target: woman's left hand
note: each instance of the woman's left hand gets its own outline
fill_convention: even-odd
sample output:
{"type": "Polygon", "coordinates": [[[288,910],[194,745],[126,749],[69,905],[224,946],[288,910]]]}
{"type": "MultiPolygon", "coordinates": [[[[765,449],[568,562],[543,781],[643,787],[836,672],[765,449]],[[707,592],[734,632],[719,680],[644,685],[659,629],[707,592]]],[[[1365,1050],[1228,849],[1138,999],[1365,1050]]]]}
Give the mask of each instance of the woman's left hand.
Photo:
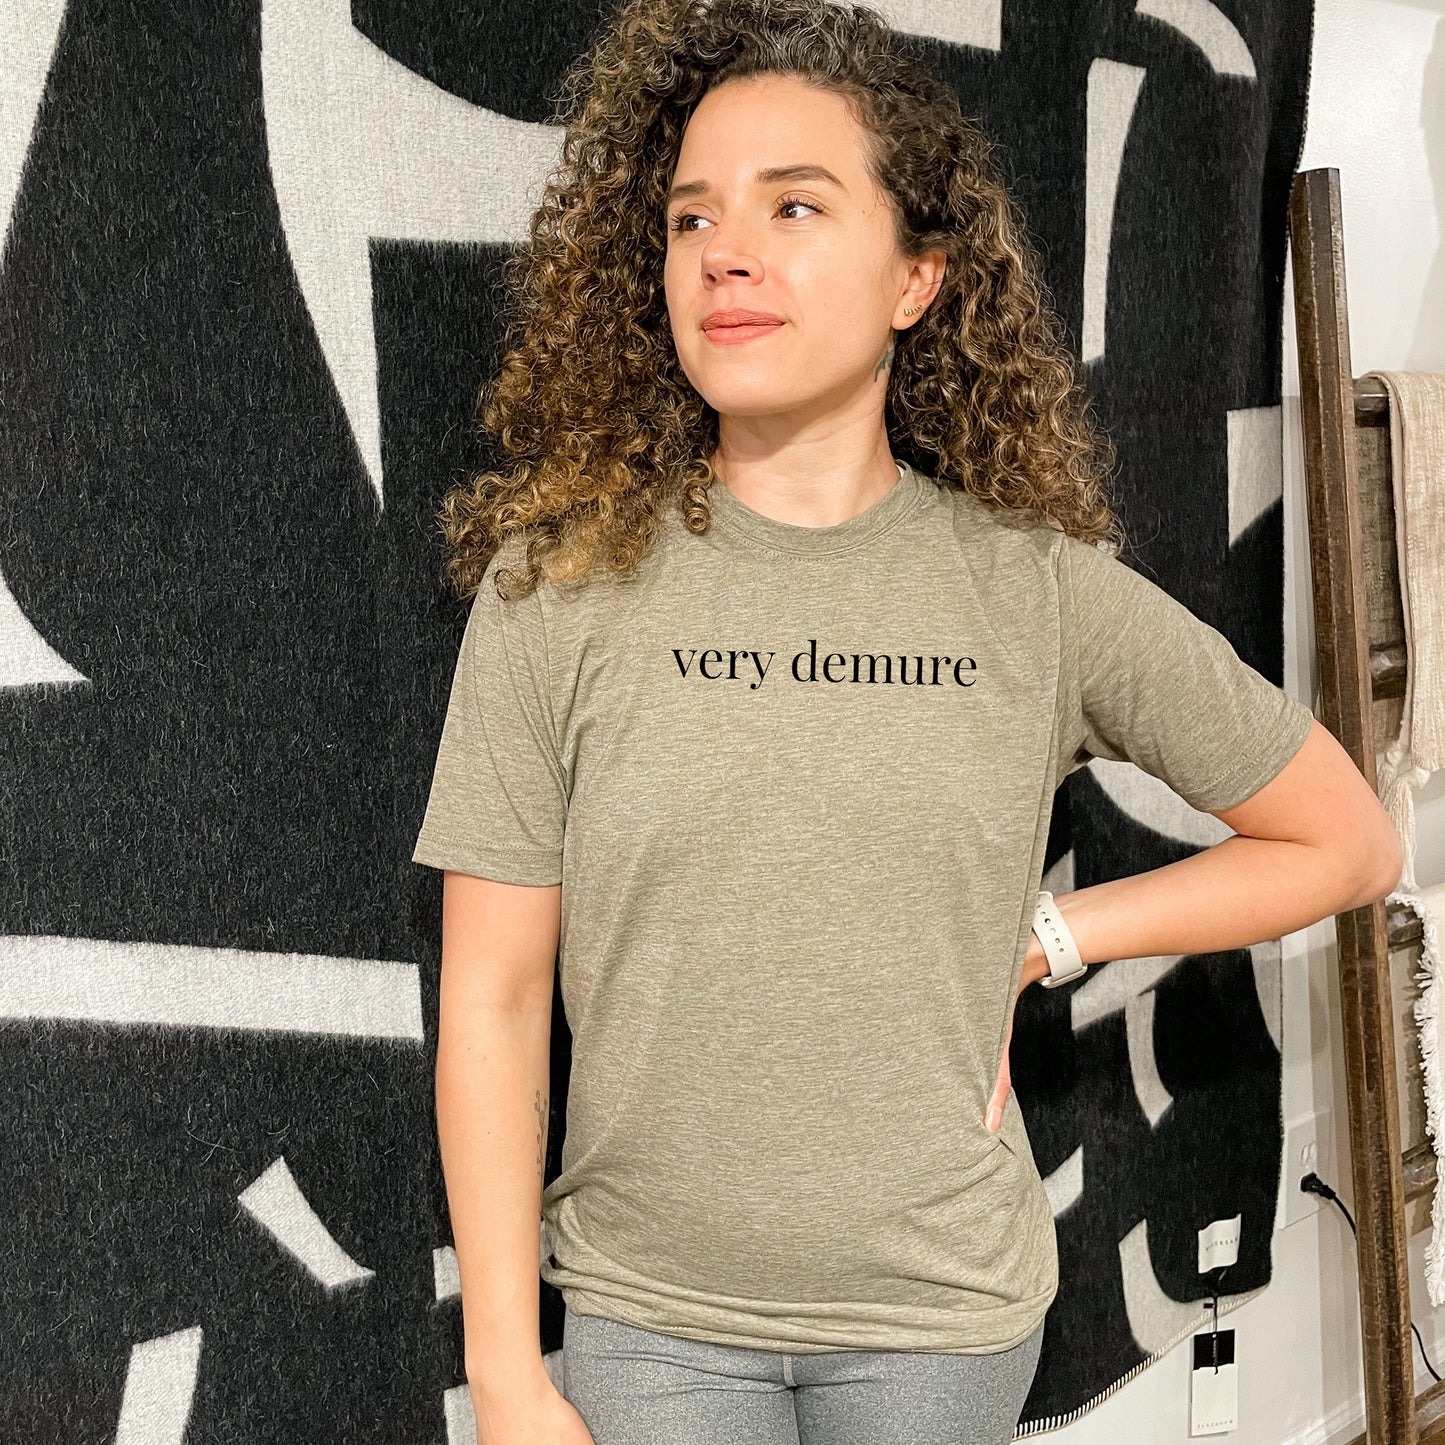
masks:
{"type": "MultiPolygon", "coordinates": [[[[1011,1076],[1009,1054],[1013,1028],[1014,1007],[1011,1007],[999,1071],[986,1116],[986,1126],[990,1132],[997,1132],[1001,1125],[1002,1113],[1011,1090],[1011,1076]]],[[[1037,938],[1031,934],[1017,993],[1014,1002],[1016,1006],[1018,995],[1030,984],[1047,975],[1048,967],[1037,938]]]]}

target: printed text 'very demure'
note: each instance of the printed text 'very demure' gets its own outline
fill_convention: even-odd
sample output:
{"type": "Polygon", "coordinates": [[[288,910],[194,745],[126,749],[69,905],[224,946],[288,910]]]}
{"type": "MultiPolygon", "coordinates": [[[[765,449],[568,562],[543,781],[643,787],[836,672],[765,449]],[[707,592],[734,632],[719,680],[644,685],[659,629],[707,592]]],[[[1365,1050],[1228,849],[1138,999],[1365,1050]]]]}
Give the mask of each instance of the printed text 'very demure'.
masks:
{"type": "MultiPolygon", "coordinates": [[[[962,675],[976,671],[975,659],[962,657],[831,652],[819,659],[816,639],[809,639],[809,646],[792,655],[791,675],[795,682],[856,682],[933,686],[973,686],[977,677],[962,675]]],[[[754,691],[764,683],[776,651],[709,648],[671,649],[682,678],[712,681],[743,681],[754,691]]]]}

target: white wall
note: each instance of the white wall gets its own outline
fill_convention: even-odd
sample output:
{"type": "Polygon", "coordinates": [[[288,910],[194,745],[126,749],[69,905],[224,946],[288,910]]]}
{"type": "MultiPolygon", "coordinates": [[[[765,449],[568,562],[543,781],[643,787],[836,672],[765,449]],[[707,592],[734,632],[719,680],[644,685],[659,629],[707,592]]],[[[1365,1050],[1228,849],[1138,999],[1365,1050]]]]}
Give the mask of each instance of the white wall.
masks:
{"type": "MultiPolygon", "coordinates": [[[[1440,248],[1445,205],[1445,25],[1438,0],[1318,0],[1302,169],[1333,166],[1340,175],[1354,375],[1373,369],[1445,370],[1445,257],[1440,248]]],[[[1274,1280],[1264,1293],[1224,1318],[1235,1329],[1239,1364],[1240,1427],[1221,1438],[1242,1445],[1339,1445],[1363,1429],[1363,1385],[1354,1245],[1346,1222],[1332,1204],[1274,1235],[1274,1280]]],[[[1332,920],[1284,939],[1284,1109],[1286,1121],[1330,1109],[1335,1135],[1330,1181],[1353,1210],[1332,920]]],[[[1312,701],[1315,684],[1313,621],[1305,524],[1292,280],[1287,272],[1283,427],[1286,546],[1286,689],[1312,701]]],[[[1120,1440],[1172,1445],[1188,1436],[1188,1345],[1187,1341],[1078,1421],[1048,1435],[1065,1445],[1116,1445],[1120,1440]]],[[[1445,772],[1417,794],[1417,879],[1422,888],[1445,882],[1445,772]]],[[[1437,1369],[1445,1374],[1445,1309],[1431,1311],[1420,1271],[1426,1233],[1412,1239],[1414,1315],[1437,1369]]],[[[1417,1378],[1429,1384],[1416,1350],[1417,1378]]]]}

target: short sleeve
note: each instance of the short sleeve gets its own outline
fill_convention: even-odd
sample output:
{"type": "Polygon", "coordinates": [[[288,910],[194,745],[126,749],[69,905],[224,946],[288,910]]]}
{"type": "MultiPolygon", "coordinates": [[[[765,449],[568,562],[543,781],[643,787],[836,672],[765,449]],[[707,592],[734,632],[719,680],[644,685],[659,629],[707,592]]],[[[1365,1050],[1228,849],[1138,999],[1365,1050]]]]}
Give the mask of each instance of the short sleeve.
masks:
{"type": "Polygon", "coordinates": [[[1132,763],[1163,781],[1197,810],[1215,813],[1245,800],[1280,773],[1301,747],[1313,724],[1313,711],[1243,661],[1225,636],[1127,564],[1087,542],[1067,534],[1060,538],[1059,573],[1066,679],[1071,683],[1074,767],[1094,756],[1132,763]]]}
{"type": "Polygon", "coordinates": [[[511,600],[497,597],[489,568],[473,601],[457,657],[425,813],[411,859],[421,864],[511,883],[546,885],[561,882],[567,791],[554,729],[543,608],[538,592],[511,600]]]}

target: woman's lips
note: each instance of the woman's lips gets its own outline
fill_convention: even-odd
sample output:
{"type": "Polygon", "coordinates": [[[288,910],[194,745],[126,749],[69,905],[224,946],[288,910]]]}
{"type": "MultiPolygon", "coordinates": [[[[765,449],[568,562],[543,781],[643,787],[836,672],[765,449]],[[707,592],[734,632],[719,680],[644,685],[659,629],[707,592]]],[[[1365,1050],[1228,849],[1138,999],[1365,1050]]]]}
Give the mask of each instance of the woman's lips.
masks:
{"type": "Polygon", "coordinates": [[[727,326],[715,326],[704,329],[704,335],[711,341],[724,345],[741,343],[773,332],[781,328],[782,322],[776,323],[755,323],[727,326]]]}

